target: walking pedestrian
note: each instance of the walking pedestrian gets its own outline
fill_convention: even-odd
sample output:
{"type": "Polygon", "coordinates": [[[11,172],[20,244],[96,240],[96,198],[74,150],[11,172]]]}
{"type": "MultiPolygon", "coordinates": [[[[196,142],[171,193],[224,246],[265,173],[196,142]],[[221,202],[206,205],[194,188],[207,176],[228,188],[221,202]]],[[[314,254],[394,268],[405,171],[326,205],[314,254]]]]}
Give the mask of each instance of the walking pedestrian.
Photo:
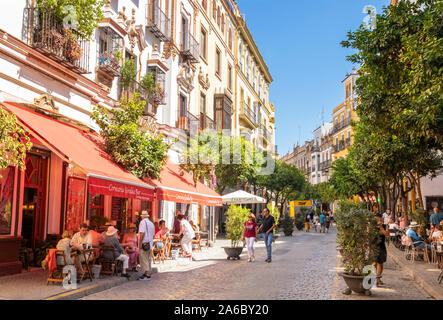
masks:
{"type": "Polygon", "coordinates": [[[307,214],[305,218],[305,232],[310,232],[310,214],[307,214]]]}
{"type": "Polygon", "coordinates": [[[275,221],[274,217],[270,215],[269,211],[266,207],[263,211],[264,216],[262,225],[260,226],[260,230],[265,233],[265,242],[267,250],[267,259],[264,261],[270,263],[272,260],[272,242],[274,234],[273,231],[275,227],[275,221]]]}
{"type": "Polygon", "coordinates": [[[317,228],[320,223],[319,220],[319,216],[315,213],[313,220],[313,221],[315,232],[317,232],[317,228]]]}
{"type": "Polygon", "coordinates": [[[149,219],[149,213],[143,210],[141,216],[142,220],[139,225],[139,253],[139,257],[141,268],[144,274],[137,280],[149,280],[151,277],[151,257],[153,245],[153,240],[155,233],[155,228],[153,223],[149,219]]]}
{"type": "Polygon", "coordinates": [[[248,262],[252,262],[255,261],[254,248],[254,243],[259,240],[258,239],[258,229],[256,221],[255,216],[254,214],[250,213],[248,217],[248,221],[246,221],[244,225],[243,236],[243,240],[246,244],[248,249],[248,262]]]}
{"type": "Polygon", "coordinates": [[[389,224],[389,220],[393,218],[392,214],[390,209],[387,209],[385,213],[384,212],[382,217],[383,219],[383,224],[387,225],[389,224]]]}
{"type": "Polygon", "coordinates": [[[325,217],[325,225],[326,233],[328,233],[330,225],[330,217],[328,212],[326,212],[325,217]]]}
{"type": "Polygon", "coordinates": [[[443,221],[443,213],[440,213],[438,207],[434,207],[436,208],[433,208],[433,212],[434,212],[431,216],[429,222],[431,223],[431,227],[434,227],[440,224],[441,221],[443,221]]]}
{"type": "Polygon", "coordinates": [[[325,233],[325,220],[326,216],[325,216],[324,212],[322,212],[319,218],[320,222],[320,233],[325,233]]]}
{"type": "Polygon", "coordinates": [[[379,228],[380,232],[377,239],[378,254],[375,260],[372,265],[377,268],[377,281],[376,279],[377,287],[384,284],[381,279],[383,270],[383,265],[387,259],[387,252],[385,242],[386,237],[389,237],[389,233],[387,229],[387,225],[383,223],[383,216],[377,213],[376,217],[378,220],[377,227],[379,228]]]}
{"type": "Polygon", "coordinates": [[[183,252],[183,255],[188,258],[192,258],[192,240],[195,236],[195,234],[194,230],[190,224],[186,219],[184,215],[180,214],[176,217],[180,222],[180,230],[178,236],[180,237],[183,233],[183,236],[181,240],[181,244],[183,252]]]}

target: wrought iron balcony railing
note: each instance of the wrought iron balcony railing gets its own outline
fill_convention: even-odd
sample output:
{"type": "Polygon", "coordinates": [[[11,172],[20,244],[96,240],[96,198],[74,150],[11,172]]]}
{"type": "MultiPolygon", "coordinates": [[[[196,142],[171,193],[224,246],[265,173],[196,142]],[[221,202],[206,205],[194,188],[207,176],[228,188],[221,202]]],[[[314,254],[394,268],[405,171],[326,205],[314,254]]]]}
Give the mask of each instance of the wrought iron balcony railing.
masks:
{"type": "Polygon", "coordinates": [[[271,134],[269,130],[263,125],[261,125],[261,129],[263,134],[263,137],[269,142],[271,139],[271,134]]]}
{"type": "Polygon", "coordinates": [[[38,51],[77,73],[82,74],[89,72],[89,60],[90,42],[82,37],[77,31],[65,28],[62,21],[58,18],[48,9],[38,7],[34,8],[25,8],[23,20],[23,40],[29,45],[33,47],[38,51]]]}
{"type": "Polygon", "coordinates": [[[157,1],[152,1],[147,4],[147,28],[161,41],[165,42],[170,40],[171,33],[170,24],[171,26],[170,20],[158,5],[157,1]]]}
{"type": "Polygon", "coordinates": [[[180,50],[181,54],[192,62],[196,62],[195,63],[199,62],[199,45],[195,38],[188,32],[182,32],[180,36],[181,41],[180,44],[180,50]]]}
{"type": "Polygon", "coordinates": [[[247,118],[254,126],[257,124],[256,121],[257,117],[255,112],[250,108],[246,101],[244,101],[242,105],[241,112],[241,114],[247,118]]]}
{"type": "Polygon", "coordinates": [[[350,125],[350,121],[351,121],[348,117],[347,119],[341,122],[336,126],[335,125],[333,129],[332,130],[332,134],[334,134],[338,132],[342,129],[350,125]]]}
{"type": "Polygon", "coordinates": [[[320,165],[320,170],[324,171],[328,170],[331,166],[332,164],[332,160],[325,160],[327,161],[323,161],[320,165]]]}
{"type": "Polygon", "coordinates": [[[176,127],[179,129],[189,132],[193,129],[195,128],[195,132],[197,132],[199,127],[199,118],[188,112],[186,116],[179,117],[177,121],[176,122],[176,127]]]}
{"type": "Polygon", "coordinates": [[[206,115],[202,113],[200,113],[200,118],[199,116],[200,124],[199,129],[201,130],[210,129],[214,130],[216,129],[215,122],[206,115]]]}

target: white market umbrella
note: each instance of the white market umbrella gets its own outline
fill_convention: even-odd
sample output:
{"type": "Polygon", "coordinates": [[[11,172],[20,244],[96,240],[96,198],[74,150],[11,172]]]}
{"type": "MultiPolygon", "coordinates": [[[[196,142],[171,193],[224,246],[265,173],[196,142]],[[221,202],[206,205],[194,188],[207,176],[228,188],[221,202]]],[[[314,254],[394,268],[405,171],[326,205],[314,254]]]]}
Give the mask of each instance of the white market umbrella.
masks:
{"type": "Polygon", "coordinates": [[[222,200],[223,204],[249,204],[262,203],[266,203],[266,200],[263,198],[246,192],[242,190],[238,190],[238,191],[231,193],[222,196],[222,200]]]}

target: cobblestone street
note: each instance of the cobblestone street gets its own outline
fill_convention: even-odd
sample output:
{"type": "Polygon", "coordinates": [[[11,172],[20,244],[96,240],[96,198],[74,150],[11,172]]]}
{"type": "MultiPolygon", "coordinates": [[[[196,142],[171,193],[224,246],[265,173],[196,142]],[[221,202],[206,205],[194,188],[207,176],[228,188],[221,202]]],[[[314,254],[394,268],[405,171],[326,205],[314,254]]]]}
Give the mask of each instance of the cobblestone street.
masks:
{"type": "Polygon", "coordinates": [[[392,261],[387,262],[383,279],[386,284],[383,288],[372,288],[372,298],[354,294],[347,296],[341,294],[345,287],[343,280],[337,276],[339,259],[337,255],[335,239],[336,233],[335,227],[329,234],[309,233],[298,232],[292,237],[280,237],[274,245],[273,256],[273,262],[269,264],[265,263],[265,249],[263,241],[258,242],[256,255],[257,259],[255,263],[247,263],[246,249],[240,261],[227,261],[222,248],[210,248],[217,251],[210,259],[205,259],[206,253],[195,253],[196,261],[164,271],[160,270],[150,281],[132,281],[120,286],[95,294],[82,298],[99,300],[118,299],[131,299],[154,300],[160,299],[189,300],[197,299],[258,300],[270,299],[291,300],[298,300],[302,299],[315,300],[394,299],[431,299],[426,293],[392,261]]]}
{"type": "Polygon", "coordinates": [[[220,250],[215,258],[207,260],[197,258],[197,262],[192,262],[189,267],[176,272],[169,271],[156,273],[149,282],[141,281],[133,281],[100,293],[88,296],[83,299],[221,299],[331,299],[333,292],[333,287],[336,263],[335,230],[331,234],[299,233],[292,238],[286,237],[280,237],[274,245],[273,256],[273,262],[269,264],[265,263],[265,250],[263,241],[259,241],[256,254],[257,260],[253,263],[247,263],[245,251],[240,261],[227,261],[224,252],[220,250]]]}

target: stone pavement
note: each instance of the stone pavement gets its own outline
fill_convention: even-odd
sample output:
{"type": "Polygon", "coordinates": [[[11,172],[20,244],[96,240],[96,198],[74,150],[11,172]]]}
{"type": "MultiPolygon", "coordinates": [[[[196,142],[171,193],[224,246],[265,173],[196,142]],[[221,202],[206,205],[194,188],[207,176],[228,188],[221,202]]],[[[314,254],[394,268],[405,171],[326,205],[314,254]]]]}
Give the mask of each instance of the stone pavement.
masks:
{"type": "MultiPolygon", "coordinates": [[[[396,259],[394,259],[390,253],[393,250],[400,251],[391,245],[392,246],[388,246],[388,257],[387,261],[384,265],[383,275],[382,280],[385,284],[379,287],[375,286],[371,289],[372,296],[367,296],[354,293],[350,295],[341,294],[347,287],[343,279],[337,274],[334,279],[335,292],[332,298],[334,300],[434,300],[434,296],[430,294],[420,286],[418,282],[405,270],[404,265],[398,263],[396,259]]],[[[344,270],[341,266],[341,256],[337,251],[338,270],[343,271],[344,270]]]]}
{"type": "Polygon", "coordinates": [[[246,262],[246,249],[240,261],[227,261],[224,251],[215,249],[211,258],[207,259],[199,259],[196,252],[196,260],[179,270],[174,268],[167,271],[160,271],[148,281],[134,281],[82,298],[86,300],[130,299],[139,300],[204,300],[233,300],[304,299],[331,299],[333,292],[333,282],[336,271],[336,254],[335,231],[327,234],[295,232],[293,237],[279,237],[273,247],[273,254],[272,263],[265,263],[266,253],[264,244],[261,240],[256,247],[256,261],[252,263],[246,262]]]}
{"type": "Polygon", "coordinates": [[[437,280],[439,275],[441,271],[436,264],[432,264],[421,261],[416,261],[412,262],[405,259],[404,252],[396,248],[392,245],[387,246],[388,252],[388,257],[390,258],[403,268],[402,269],[417,283],[427,292],[427,294],[432,296],[438,300],[443,300],[443,281],[440,285],[437,280]]]}
{"type": "MultiPolygon", "coordinates": [[[[61,284],[46,284],[46,280],[48,276],[48,271],[36,268],[32,271],[10,276],[0,277],[0,300],[33,300],[50,299],[77,299],[89,294],[96,293],[129,282],[126,278],[111,276],[102,276],[98,279],[93,281],[85,280],[81,283],[77,285],[77,289],[69,290],[64,289],[61,284]]],[[[157,272],[166,272],[171,270],[180,271],[185,271],[190,268],[201,267],[211,264],[211,259],[225,255],[222,246],[229,246],[229,240],[217,240],[213,248],[204,247],[201,251],[194,251],[194,258],[199,261],[191,261],[188,259],[180,258],[177,260],[166,260],[165,263],[157,263],[152,265],[154,274],[157,272]]],[[[131,273],[131,281],[135,281],[141,273],[131,273]]],[[[260,243],[257,247],[264,247],[264,243],[260,243]]]]}

